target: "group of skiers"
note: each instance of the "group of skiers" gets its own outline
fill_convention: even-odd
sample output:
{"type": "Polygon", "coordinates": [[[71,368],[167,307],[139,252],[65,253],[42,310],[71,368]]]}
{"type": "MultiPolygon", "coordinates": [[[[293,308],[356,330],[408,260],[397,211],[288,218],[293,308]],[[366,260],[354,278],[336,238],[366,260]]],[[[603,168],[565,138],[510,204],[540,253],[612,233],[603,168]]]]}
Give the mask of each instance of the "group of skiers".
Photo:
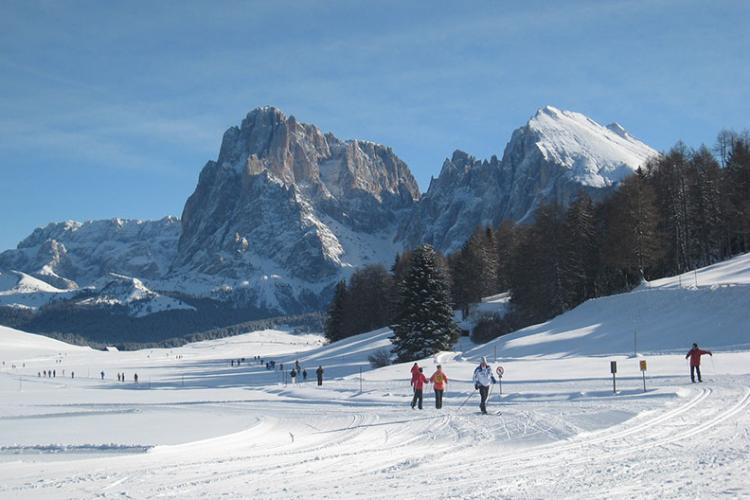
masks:
{"type": "MultiPolygon", "coordinates": [[[[415,362],[411,369],[411,385],[413,389],[413,397],[411,403],[411,408],[423,409],[424,388],[425,384],[432,383],[435,396],[435,405],[436,409],[441,409],[443,405],[443,397],[448,381],[448,377],[442,369],[442,365],[437,365],[436,370],[428,379],[423,372],[423,368],[419,364],[415,362]]],[[[489,394],[490,385],[497,382],[485,357],[482,357],[480,364],[475,369],[473,375],[473,380],[475,391],[479,391],[480,397],[480,412],[487,415],[486,405],[489,394]]]]}
{"type": "MultiPolygon", "coordinates": [[[[300,365],[299,361],[295,361],[294,367],[290,371],[289,373],[292,384],[296,384],[298,379],[296,377],[301,376],[304,383],[307,379],[307,370],[300,365]]],[[[317,380],[317,385],[322,387],[324,370],[321,364],[315,371],[317,380]]]]}
{"type": "MultiPolygon", "coordinates": [[[[448,377],[443,371],[441,365],[437,365],[437,369],[429,379],[424,375],[422,366],[415,362],[411,369],[411,385],[413,389],[413,397],[411,403],[411,408],[423,409],[423,393],[425,384],[432,383],[435,394],[435,407],[438,409],[442,408],[444,391],[448,382],[448,377]]],[[[491,368],[488,363],[486,357],[482,357],[480,363],[474,370],[472,379],[474,384],[474,389],[480,393],[480,410],[482,414],[487,414],[487,402],[490,392],[490,386],[497,383],[491,368]]],[[[698,383],[702,382],[700,367],[702,354],[712,356],[712,351],[703,350],[698,347],[697,343],[693,343],[692,347],[685,357],[690,359],[690,371],[691,381],[695,383],[697,373],[698,383]]]]}
{"type": "Polygon", "coordinates": [[[442,366],[438,365],[435,372],[428,380],[423,373],[423,368],[418,365],[418,363],[414,363],[411,369],[411,384],[413,388],[413,397],[410,408],[415,409],[417,406],[421,411],[423,408],[423,395],[424,385],[428,383],[432,383],[435,394],[435,403],[437,410],[442,408],[443,395],[448,381],[448,377],[442,370],[442,366]]]}

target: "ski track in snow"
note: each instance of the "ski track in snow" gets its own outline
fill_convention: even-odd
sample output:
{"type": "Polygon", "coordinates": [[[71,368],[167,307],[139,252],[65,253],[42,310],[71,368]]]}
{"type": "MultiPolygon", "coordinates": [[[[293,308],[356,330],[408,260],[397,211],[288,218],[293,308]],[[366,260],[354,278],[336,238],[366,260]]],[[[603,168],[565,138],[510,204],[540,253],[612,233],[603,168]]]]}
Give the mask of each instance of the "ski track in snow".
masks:
{"type": "MultiPolygon", "coordinates": [[[[52,466],[44,478],[0,487],[0,495],[54,497],[61,491],[83,497],[162,498],[208,496],[287,498],[350,497],[384,498],[388,496],[438,498],[467,497],[545,496],[580,497],[597,496],[625,469],[636,468],[646,461],[657,466],[650,473],[672,472],[689,466],[683,454],[674,455],[675,447],[688,446],[695,437],[721,436],[721,428],[747,429],[750,394],[747,377],[693,390],[691,396],[672,407],[652,410],[613,427],[560,439],[568,433],[560,421],[549,418],[560,408],[517,409],[516,404],[502,405],[500,415],[476,416],[474,407],[463,413],[454,406],[442,412],[410,410],[408,406],[349,414],[324,406],[315,422],[320,430],[294,422],[293,407],[239,434],[171,447],[162,447],[139,457],[117,457],[97,460],[89,467],[71,468],[89,472],[57,473],[52,466]],[[524,440],[541,433],[549,443],[524,447],[524,440]],[[295,440],[281,438],[288,432],[294,433],[295,440]],[[514,440],[518,441],[509,447],[502,443],[514,440]]],[[[638,496],[662,496],[664,489],[640,491],[637,485],[629,485],[627,491],[638,496]]],[[[688,493],[672,492],[677,497],[688,493]]]]}

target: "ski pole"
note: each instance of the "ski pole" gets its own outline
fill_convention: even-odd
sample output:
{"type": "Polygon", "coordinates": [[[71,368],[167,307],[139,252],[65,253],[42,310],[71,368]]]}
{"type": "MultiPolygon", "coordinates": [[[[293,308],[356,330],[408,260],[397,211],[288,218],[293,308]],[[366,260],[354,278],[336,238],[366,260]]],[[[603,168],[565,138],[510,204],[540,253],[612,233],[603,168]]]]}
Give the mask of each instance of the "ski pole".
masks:
{"type": "Polygon", "coordinates": [[[459,409],[461,409],[469,400],[472,396],[476,393],[477,389],[473,389],[475,390],[469,394],[466,398],[461,404],[458,408],[459,409]]]}

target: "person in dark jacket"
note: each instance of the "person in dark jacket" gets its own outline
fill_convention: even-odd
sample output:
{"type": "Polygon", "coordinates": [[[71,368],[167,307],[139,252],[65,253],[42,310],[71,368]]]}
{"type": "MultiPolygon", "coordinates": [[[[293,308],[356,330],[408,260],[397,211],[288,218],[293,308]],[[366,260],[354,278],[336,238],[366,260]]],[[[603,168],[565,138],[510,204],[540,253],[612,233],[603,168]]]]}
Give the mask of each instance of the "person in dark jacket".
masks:
{"type": "Polygon", "coordinates": [[[296,384],[296,382],[297,372],[295,368],[291,368],[293,369],[290,371],[291,382],[292,384],[296,384]]]}
{"type": "Polygon", "coordinates": [[[306,382],[307,377],[307,373],[306,369],[303,369],[302,372],[303,382],[306,382]]]}
{"type": "Polygon", "coordinates": [[[324,370],[322,367],[320,364],[316,371],[317,381],[317,385],[322,387],[324,370]]]}
{"type": "Polygon", "coordinates": [[[691,379],[694,384],[695,382],[695,374],[697,371],[698,381],[702,383],[700,368],[701,356],[707,354],[712,356],[711,351],[703,350],[699,349],[697,343],[693,343],[692,348],[688,352],[684,358],[690,358],[690,365],[691,379]]]}

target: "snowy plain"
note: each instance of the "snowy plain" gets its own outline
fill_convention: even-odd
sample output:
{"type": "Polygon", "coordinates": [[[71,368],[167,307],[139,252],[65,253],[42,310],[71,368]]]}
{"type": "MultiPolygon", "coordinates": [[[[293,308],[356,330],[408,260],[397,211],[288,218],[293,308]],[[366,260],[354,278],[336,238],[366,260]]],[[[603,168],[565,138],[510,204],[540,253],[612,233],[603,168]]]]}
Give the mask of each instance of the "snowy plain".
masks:
{"type": "Polygon", "coordinates": [[[45,337],[0,327],[0,474],[0,498],[354,498],[624,498],[748,497],[750,488],[750,254],[693,273],[646,284],[630,293],[592,300],[563,315],[477,347],[463,338],[454,351],[421,361],[428,376],[440,362],[449,377],[445,408],[437,411],[428,387],[423,411],[410,409],[409,363],[372,370],[366,356],[389,345],[390,330],[382,329],[326,345],[321,337],[268,330],[176,348],[121,352],[71,346],[45,337]],[[492,386],[488,416],[479,415],[470,375],[481,355],[505,369],[502,386],[492,386]],[[693,340],[715,353],[703,359],[703,384],[691,384],[685,354],[693,340]],[[307,381],[293,384],[285,374],[297,359],[308,372],[307,381]],[[314,371],[319,364],[326,368],[323,387],[316,386],[314,371]],[[273,372],[252,358],[257,355],[277,361],[273,372]],[[618,362],[617,392],[613,392],[610,361],[618,362]],[[638,363],[647,360],[646,392],[638,363]],[[55,378],[37,377],[37,372],[54,368],[55,378]],[[126,383],[115,380],[118,372],[125,373],[126,383]],[[233,367],[230,361],[245,357],[245,362],[233,367]]]}

